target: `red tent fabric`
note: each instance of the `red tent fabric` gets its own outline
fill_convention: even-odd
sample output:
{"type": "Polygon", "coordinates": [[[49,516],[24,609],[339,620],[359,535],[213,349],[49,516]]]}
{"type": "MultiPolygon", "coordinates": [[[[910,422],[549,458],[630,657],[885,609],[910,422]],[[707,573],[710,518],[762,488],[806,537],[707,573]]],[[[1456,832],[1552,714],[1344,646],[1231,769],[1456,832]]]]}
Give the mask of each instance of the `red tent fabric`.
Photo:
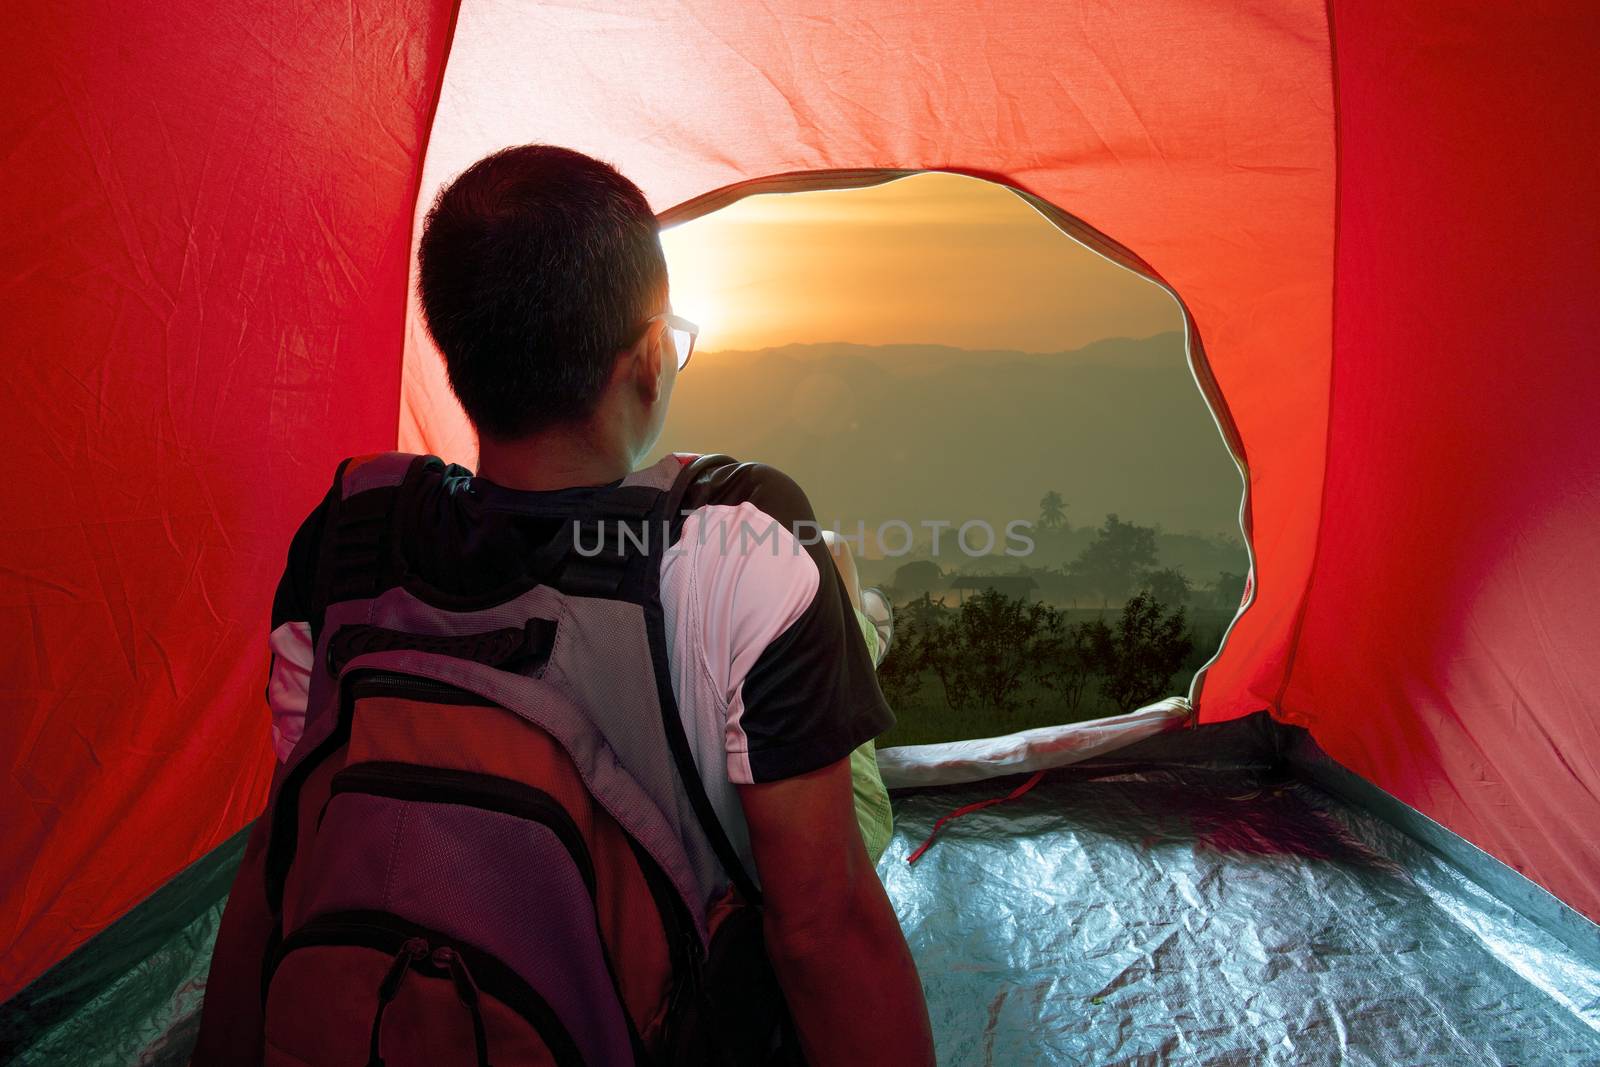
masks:
{"type": "Polygon", "coordinates": [[[1313,571],[1290,645],[1292,662],[1270,707],[1284,719],[1306,725],[1333,757],[1547,887],[1592,918],[1600,918],[1600,722],[1588,703],[1600,689],[1600,441],[1600,364],[1593,356],[1600,330],[1600,202],[1595,189],[1600,18],[1577,4],[1479,5],[1432,14],[1413,6],[1359,0],[1335,5],[1340,160],[1338,256],[1327,468],[1313,571]]]}
{"type": "Polygon", "coordinates": [[[406,296],[413,223],[440,182],[488,149],[523,140],[565,143],[617,162],[664,212],[718,190],[749,191],[774,175],[938,168],[981,174],[1049,202],[1088,235],[1116,242],[1183,298],[1248,480],[1254,596],[1199,690],[1204,721],[1267,710],[1306,727],[1344,763],[1599,917],[1600,860],[1575,829],[1600,820],[1593,723],[1582,703],[1597,678],[1600,450],[1585,425],[1600,396],[1600,377],[1583,344],[1596,330],[1597,218],[1583,150],[1595,142],[1595,23],[1578,3],[1525,4],[1513,12],[1304,0],[1222,7],[1193,0],[1136,0],[1110,5],[744,4],[723,0],[569,6],[259,3],[55,7],[27,0],[6,11],[16,48],[4,84],[11,224],[5,239],[5,440],[19,476],[0,520],[0,605],[5,641],[0,907],[0,998],[5,998],[257,813],[271,767],[261,697],[268,602],[289,534],[343,455],[401,445],[470,460],[472,449],[406,296]]]}
{"type": "Polygon", "coordinates": [[[450,5],[174,2],[165,5],[11,3],[3,17],[15,46],[5,69],[0,125],[8,159],[0,318],[7,324],[0,427],[14,475],[0,519],[0,624],[3,628],[0,813],[0,999],[4,999],[260,812],[273,763],[262,718],[266,618],[289,535],[323,491],[338,458],[395,441],[410,213],[452,12],[450,5]]]}

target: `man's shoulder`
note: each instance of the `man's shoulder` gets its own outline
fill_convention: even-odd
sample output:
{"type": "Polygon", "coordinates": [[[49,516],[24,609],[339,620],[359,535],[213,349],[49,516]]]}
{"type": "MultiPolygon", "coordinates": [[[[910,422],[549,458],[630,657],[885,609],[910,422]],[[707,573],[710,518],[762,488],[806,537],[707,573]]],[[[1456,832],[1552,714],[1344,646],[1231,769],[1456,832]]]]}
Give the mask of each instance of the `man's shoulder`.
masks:
{"type": "Polygon", "coordinates": [[[353,497],[396,489],[409,471],[418,465],[430,476],[464,475],[470,473],[433,455],[417,455],[392,451],[351,456],[336,463],[328,473],[321,498],[302,519],[291,538],[285,564],[273,601],[272,622],[274,629],[286,621],[320,620],[322,608],[318,570],[322,561],[324,543],[347,505],[368,512],[387,513],[381,498],[373,497],[374,504],[346,503],[353,497]]]}
{"type": "Polygon", "coordinates": [[[302,555],[314,548],[324,526],[339,509],[344,500],[369,491],[396,488],[417,461],[431,472],[465,471],[431,455],[418,455],[390,451],[349,456],[336,463],[323,486],[323,495],[304,517],[296,530],[293,541],[299,543],[302,555]]]}
{"type": "Polygon", "coordinates": [[[780,523],[809,522],[815,520],[809,499],[797,481],[776,466],[758,461],[744,461],[725,456],[707,458],[685,491],[681,506],[686,512],[709,507],[750,505],[780,523]]]}
{"type": "Polygon", "coordinates": [[[692,558],[697,584],[709,610],[731,617],[741,614],[730,605],[736,599],[745,605],[744,611],[762,619],[780,614],[789,622],[813,600],[822,570],[816,553],[822,534],[807,496],[795,480],[773,465],[716,456],[702,463],[681,504],[682,526],[675,553],[669,553],[668,568],[676,555],[692,558]]]}

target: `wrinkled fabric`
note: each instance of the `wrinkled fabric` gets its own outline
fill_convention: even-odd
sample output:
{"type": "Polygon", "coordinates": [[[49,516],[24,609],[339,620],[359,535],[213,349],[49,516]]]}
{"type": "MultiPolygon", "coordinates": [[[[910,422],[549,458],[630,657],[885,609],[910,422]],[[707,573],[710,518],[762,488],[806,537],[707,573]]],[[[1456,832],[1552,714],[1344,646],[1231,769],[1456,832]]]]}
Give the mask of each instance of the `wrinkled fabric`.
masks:
{"type": "Polygon", "coordinates": [[[442,0],[344,5],[247,0],[182,0],[160,4],[7,0],[2,20],[15,47],[0,71],[0,140],[6,147],[6,224],[0,240],[0,322],[4,323],[0,442],[10,470],[0,521],[0,1002],[261,812],[273,763],[265,703],[268,610],[290,536],[344,456],[394,447],[410,211],[454,6],[442,0]]]}
{"type": "MultiPolygon", "coordinates": [[[[941,1064],[1217,1064],[1410,1067],[1600,1063],[1600,931],[1569,910],[1569,940],[1557,940],[1451,864],[1390,825],[1301,781],[1263,769],[1264,721],[1229,724],[1227,734],[1161,734],[1122,756],[1051,774],[1024,797],[950,823],[915,867],[904,862],[938,816],[1005,791],[1020,778],[896,794],[897,828],[878,867],[921,970],[941,1064]]],[[[30,1065],[182,1063],[189,1049],[221,898],[239,858],[243,835],[210,854],[146,904],[0,1013],[0,1041],[30,1065]]]]}
{"type": "Polygon", "coordinates": [[[892,806],[879,771],[875,742],[869,741],[850,753],[850,766],[854,807],[857,823],[868,855],[875,864],[886,849],[893,830],[892,806]]]}
{"type": "Polygon", "coordinates": [[[1333,5],[1341,106],[1340,238],[1327,483],[1317,557],[1291,671],[1278,698],[1280,719],[1309,728],[1329,755],[1600,920],[1600,719],[1593,707],[1600,683],[1600,438],[1594,430],[1599,401],[1600,221],[1590,147],[1600,143],[1600,18],[1590,3],[1478,4],[1452,8],[1448,20],[1384,0],[1340,0],[1333,5]]]}
{"type": "Polygon", "coordinates": [[[472,441],[407,293],[414,224],[441,183],[489,149],[535,139],[567,144],[614,161],[675,221],[752,190],[869,182],[922,168],[961,171],[1009,184],[1077,238],[1166,283],[1188,310],[1194,371],[1249,482],[1241,516],[1254,558],[1248,606],[1194,693],[1202,722],[1270,710],[1311,730],[1334,757],[1587,911],[1600,916],[1600,853],[1579,829],[1600,824],[1596,723],[1600,469],[1594,434],[1597,237],[1589,162],[1599,24],[1585,4],[1432,5],[1306,0],[1228,6],[1197,0],[1058,5],[604,0],[555,5],[469,0],[451,50],[452,4],[197,3],[64,5],[27,0],[5,11],[16,53],[0,73],[10,192],[0,300],[9,363],[0,379],[0,435],[16,476],[0,519],[4,777],[0,781],[0,999],[6,998],[258,812],[271,765],[261,703],[266,607],[289,533],[340,457],[394,445],[470,461],[472,441]]]}
{"type": "MultiPolygon", "coordinates": [[[[880,769],[879,754],[874,741],[869,740],[852,752],[849,758],[856,821],[869,857],[875,864],[887,846],[892,830],[892,807],[880,769]]],[[[854,612],[874,666],[881,663],[883,653],[882,640],[873,622],[860,608],[854,612]]]]}
{"type": "Polygon", "coordinates": [[[1218,1063],[1299,1066],[1434,1067],[1600,1063],[1600,968],[1527,921],[1410,839],[1310,786],[1255,770],[1193,768],[1130,770],[1088,781],[1055,771],[1026,796],[952,822],[914,867],[905,862],[940,814],[1005,791],[999,781],[896,796],[896,833],[879,866],[923,978],[941,1065],[1218,1063]]]}

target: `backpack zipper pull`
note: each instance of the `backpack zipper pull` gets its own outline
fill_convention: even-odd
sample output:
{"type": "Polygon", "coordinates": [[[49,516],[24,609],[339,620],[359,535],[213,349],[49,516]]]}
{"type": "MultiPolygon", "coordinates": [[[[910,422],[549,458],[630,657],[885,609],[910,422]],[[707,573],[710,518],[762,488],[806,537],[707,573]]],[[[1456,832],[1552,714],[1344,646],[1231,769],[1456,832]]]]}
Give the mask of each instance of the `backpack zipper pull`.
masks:
{"type": "Polygon", "coordinates": [[[479,990],[464,960],[457,951],[450,947],[446,946],[433,951],[432,962],[435,966],[448,971],[459,999],[469,1010],[472,1020],[478,1067],[491,1067],[488,1055],[486,1028],[482,1013],[479,990]]]}
{"type": "Polygon", "coordinates": [[[389,1003],[395,999],[405,978],[413,963],[427,957],[429,945],[425,938],[413,937],[404,942],[395,956],[378,989],[378,1001],[370,1037],[368,1067],[384,1067],[384,1061],[380,1053],[380,1040],[383,1016],[389,1003]]]}

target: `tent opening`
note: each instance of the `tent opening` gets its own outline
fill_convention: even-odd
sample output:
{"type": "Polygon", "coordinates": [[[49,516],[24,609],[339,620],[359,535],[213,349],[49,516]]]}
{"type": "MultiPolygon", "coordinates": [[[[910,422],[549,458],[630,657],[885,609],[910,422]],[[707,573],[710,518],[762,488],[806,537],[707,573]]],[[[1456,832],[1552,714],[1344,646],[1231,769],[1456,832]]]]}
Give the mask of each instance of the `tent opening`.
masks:
{"type": "Polygon", "coordinates": [[[758,183],[669,212],[663,238],[672,275],[674,308],[702,325],[695,365],[677,389],[662,451],[721,451],[774,464],[806,487],[820,525],[850,542],[864,584],[881,586],[896,607],[897,631],[880,676],[901,721],[880,743],[885,747],[991,736],[1120,714],[1183,691],[1217,650],[1239,607],[1251,567],[1240,524],[1241,471],[1197,382],[1186,312],[1172,292],[1143,274],[1105,238],[1074,239],[1080,224],[1001,185],[957,173],[811,175],[758,183]]]}

